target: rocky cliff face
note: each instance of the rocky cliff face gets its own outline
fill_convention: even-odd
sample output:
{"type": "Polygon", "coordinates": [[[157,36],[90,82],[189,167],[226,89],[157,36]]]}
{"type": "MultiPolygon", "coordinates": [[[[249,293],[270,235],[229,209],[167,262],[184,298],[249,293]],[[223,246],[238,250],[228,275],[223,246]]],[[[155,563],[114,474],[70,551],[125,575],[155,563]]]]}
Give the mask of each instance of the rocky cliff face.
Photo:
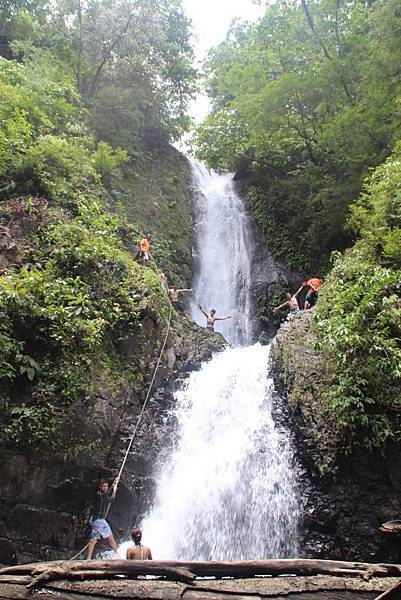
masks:
{"type": "Polygon", "coordinates": [[[282,262],[277,259],[269,248],[265,235],[252,212],[249,201],[248,192],[248,183],[247,178],[249,173],[245,167],[239,170],[235,176],[236,187],[239,194],[245,199],[250,216],[251,238],[253,240],[251,268],[252,290],[252,298],[254,318],[253,328],[257,335],[264,330],[269,336],[273,336],[277,330],[277,325],[271,317],[271,310],[274,305],[282,302],[287,291],[295,292],[303,280],[301,274],[292,270],[282,262]]]}
{"type": "MultiPolygon", "coordinates": [[[[84,439],[101,439],[100,445],[96,445],[91,452],[86,451],[76,456],[75,460],[66,460],[61,456],[42,456],[32,453],[1,451],[2,477],[0,483],[0,563],[23,562],[48,559],[68,558],[87,543],[87,506],[96,491],[99,476],[114,477],[118,471],[130,435],[135,425],[143,400],[127,389],[115,396],[104,384],[103,392],[83,407],[77,407],[74,422],[64,424],[67,429],[75,434],[80,431],[84,439]]],[[[152,477],[154,460],[164,442],[166,408],[174,402],[172,391],[180,385],[180,380],[223,347],[224,342],[219,334],[211,334],[191,323],[174,316],[173,325],[148,407],[126,466],[115,503],[110,514],[110,522],[117,539],[124,537],[131,525],[137,522],[151,501],[154,484],[152,477]]],[[[141,359],[146,361],[146,377],[150,379],[166,329],[150,317],[145,317],[142,324],[143,335],[151,342],[145,356],[138,355],[138,341],[133,339],[126,342],[124,351],[130,354],[132,365],[141,359]]]]}
{"type": "Polygon", "coordinates": [[[254,329],[257,333],[265,329],[269,335],[274,335],[276,328],[270,319],[264,319],[271,308],[271,301],[274,294],[282,292],[281,296],[284,296],[284,291],[295,291],[300,284],[301,280],[301,275],[291,271],[278,261],[274,257],[266,244],[260,228],[255,219],[251,216],[252,238],[254,242],[251,266],[252,290],[252,300],[254,312],[254,329]]]}
{"type": "Polygon", "coordinates": [[[304,556],[348,560],[363,560],[371,562],[401,562],[401,546],[398,536],[381,533],[378,529],[383,522],[399,518],[401,514],[401,476],[399,468],[401,457],[401,448],[396,445],[389,445],[383,453],[371,453],[357,448],[349,457],[341,454],[341,441],[336,435],[330,415],[320,400],[325,383],[325,365],[322,355],[314,348],[317,339],[311,327],[314,311],[304,311],[290,322],[283,324],[278,333],[273,352],[273,370],[276,383],[288,400],[289,417],[294,431],[299,459],[304,469],[301,481],[305,502],[302,529],[302,552],[304,556]]]}

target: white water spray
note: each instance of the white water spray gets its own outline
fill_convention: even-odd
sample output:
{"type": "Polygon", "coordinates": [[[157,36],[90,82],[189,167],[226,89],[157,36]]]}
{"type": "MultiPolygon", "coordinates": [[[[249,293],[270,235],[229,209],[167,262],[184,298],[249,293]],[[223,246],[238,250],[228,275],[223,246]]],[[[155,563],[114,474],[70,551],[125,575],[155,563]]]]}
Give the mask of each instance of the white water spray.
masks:
{"type": "Polygon", "coordinates": [[[179,425],[179,443],[168,464],[162,469],[155,507],[143,524],[146,537],[156,556],[174,559],[234,560],[289,556],[297,552],[297,505],[290,447],[287,440],[277,429],[272,418],[272,382],[267,376],[269,348],[257,345],[245,348],[229,349],[218,355],[198,372],[192,374],[185,389],[177,394],[177,405],[175,412],[179,425]]]}
{"type": "MultiPolygon", "coordinates": [[[[177,423],[176,440],[168,458],[158,466],[158,484],[154,506],[143,522],[144,542],[152,547],[153,557],[161,559],[247,559],[289,557],[297,554],[298,497],[293,455],[288,433],[276,425],[273,416],[274,385],[269,376],[269,347],[257,345],[245,347],[229,348],[217,355],[197,372],[192,373],[181,390],[175,394],[176,404],[173,412],[177,423]]],[[[222,176],[208,172],[201,164],[193,165],[194,182],[198,189],[195,222],[197,257],[197,273],[194,284],[196,300],[221,313],[234,313],[235,319],[218,323],[228,340],[237,346],[251,342],[250,263],[249,221],[242,202],[234,190],[231,176],[222,176]]],[[[194,304],[192,311],[198,322],[205,323],[194,304]]]]}

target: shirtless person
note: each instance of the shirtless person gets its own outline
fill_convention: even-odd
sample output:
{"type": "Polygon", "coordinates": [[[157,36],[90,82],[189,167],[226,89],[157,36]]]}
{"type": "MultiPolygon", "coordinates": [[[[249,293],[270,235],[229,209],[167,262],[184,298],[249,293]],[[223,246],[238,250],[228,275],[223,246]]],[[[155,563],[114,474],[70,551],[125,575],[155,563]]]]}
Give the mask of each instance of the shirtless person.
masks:
{"type": "Polygon", "coordinates": [[[304,286],[304,283],[297,291],[293,296],[289,293],[286,294],[287,301],[277,307],[273,309],[273,312],[276,312],[282,308],[286,307],[287,305],[290,309],[290,315],[294,315],[299,313],[300,311],[299,305],[297,297],[302,290],[304,286]]]}
{"type": "Polygon", "coordinates": [[[137,560],[152,560],[152,556],[150,548],[143,546],[141,542],[142,538],[142,530],[139,528],[132,528],[131,535],[135,545],[128,548],[126,554],[126,559],[137,560]]]}
{"type": "Polygon", "coordinates": [[[187,316],[186,311],[184,306],[179,300],[179,293],[190,292],[194,291],[191,289],[178,289],[176,285],[173,285],[173,287],[169,289],[169,295],[172,303],[175,309],[179,312],[180,312],[186,316],[187,316]]]}
{"type": "Polygon", "coordinates": [[[231,316],[223,317],[215,317],[216,311],[217,310],[213,309],[212,309],[209,314],[202,308],[200,304],[198,304],[198,306],[202,313],[203,313],[207,320],[206,329],[211,330],[209,331],[214,331],[214,327],[215,321],[219,321],[226,320],[232,318],[231,316]]]}

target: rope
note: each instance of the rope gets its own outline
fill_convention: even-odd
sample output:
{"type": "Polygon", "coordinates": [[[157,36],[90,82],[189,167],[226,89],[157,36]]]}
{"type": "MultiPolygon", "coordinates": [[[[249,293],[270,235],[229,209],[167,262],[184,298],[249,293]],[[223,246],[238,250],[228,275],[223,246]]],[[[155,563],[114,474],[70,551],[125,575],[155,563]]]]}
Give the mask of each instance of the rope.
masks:
{"type": "Polygon", "coordinates": [[[80,551],[69,559],[68,560],[72,561],[77,559],[85,550],[89,547],[90,543],[89,541],[80,551]]]}
{"type": "Polygon", "coordinates": [[[170,303],[170,307],[166,334],[163,343],[153,374],[145,399],[145,400],[139,415],[137,421],[133,434],[132,434],[123,460],[117,478],[118,479],[120,478],[123,471],[129,454],[137,431],[148,401],[153,385],[167,341],[170,330],[170,326],[173,308],[170,303]]]}
{"type": "MultiPolygon", "coordinates": [[[[153,385],[161,360],[168,338],[173,310],[173,307],[170,301],[169,306],[169,313],[166,332],[164,339],[153,374],[150,384],[149,384],[147,393],[141,410],[138,416],[137,422],[129,442],[120,468],[116,480],[119,480],[123,471],[131,449],[148,401],[150,396],[153,385]]],[[[72,561],[79,557],[90,545],[90,540],[79,552],[69,559],[72,561]]],[[[106,519],[111,505],[109,504],[106,511],[106,519]]],[[[160,276],[159,270],[155,262],[156,269],[160,276]]]]}

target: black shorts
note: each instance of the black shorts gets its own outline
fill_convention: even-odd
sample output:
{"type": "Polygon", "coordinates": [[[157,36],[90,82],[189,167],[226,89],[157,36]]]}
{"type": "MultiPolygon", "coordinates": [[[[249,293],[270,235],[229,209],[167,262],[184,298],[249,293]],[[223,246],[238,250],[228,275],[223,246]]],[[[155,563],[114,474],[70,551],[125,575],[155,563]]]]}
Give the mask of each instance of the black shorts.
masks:
{"type": "Polygon", "coordinates": [[[309,306],[313,306],[315,305],[318,298],[318,293],[313,290],[309,290],[305,298],[305,302],[307,302],[311,305],[309,306]]]}
{"type": "Polygon", "coordinates": [[[185,312],[185,308],[183,304],[181,302],[177,301],[173,301],[172,303],[175,309],[179,312],[183,313],[185,312]]]}

